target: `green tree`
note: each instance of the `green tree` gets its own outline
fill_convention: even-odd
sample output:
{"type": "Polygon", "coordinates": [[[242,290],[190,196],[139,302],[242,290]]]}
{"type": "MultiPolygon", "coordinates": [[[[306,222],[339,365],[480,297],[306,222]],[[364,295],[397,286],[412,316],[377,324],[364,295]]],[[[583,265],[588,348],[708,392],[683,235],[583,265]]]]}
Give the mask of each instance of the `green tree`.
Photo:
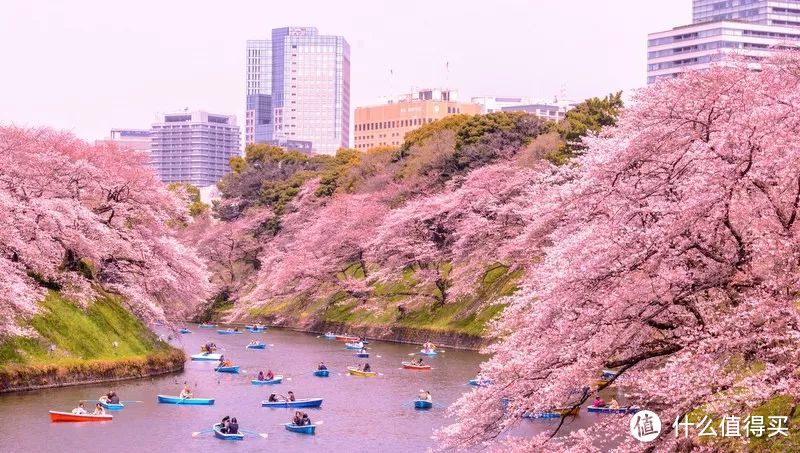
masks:
{"type": "Polygon", "coordinates": [[[190,183],[180,182],[173,182],[167,185],[168,190],[172,191],[184,196],[191,216],[195,217],[208,211],[209,206],[201,201],[200,192],[199,188],[190,183]]]}
{"type": "Polygon", "coordinates": [[[557,128],[560,135],[565,142],[563,146],[553,153],[548,154],[547,158],[556,163],[560,164],[565,162],[572,157],[582,154],[585,148],[581,139],[591,133],[598,133],[603,127],[615,125],[620,112],[624,105],[621,91],[607,95],[602,98],[593,97],[586,100],[567,112],[565,119],[560,122],[557,128]]]}

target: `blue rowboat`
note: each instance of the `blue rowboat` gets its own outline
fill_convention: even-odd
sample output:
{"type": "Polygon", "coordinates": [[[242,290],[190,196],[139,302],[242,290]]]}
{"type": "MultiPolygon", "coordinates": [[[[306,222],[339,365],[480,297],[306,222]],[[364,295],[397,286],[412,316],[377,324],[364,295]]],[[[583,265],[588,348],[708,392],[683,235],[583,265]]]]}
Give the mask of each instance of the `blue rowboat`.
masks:
{"type": "Polygon", "coordinates": [[[607,407],[598,407],[590,406],[586,408],[589,413],[612,414],[632,414],[639,411],[640,409],[634,406],[628,407],[622,407],[614,409],[607,407]]]}
{"type": "Polygon", "coordinates": [[[233,373],[239,373],[239,366],[229,366],[227,367],[217,367],[214,369],[216,372],[233,373]]]}
{"type": "Polygon", "coordinates": [[[417,409],[429,409],[433,407],[433,403],[431,401],[427,401],[418,399],[414,401],[414,407],[417,409]]]}
{"type": "Polygon", "coordinates": [[[198,327],[202,329],[213,329],[218,326],[217,325],[211,324],[200,324],[198,327]]]}
{"type": "Polygon", "coordinates": [[[245,327],[247,328],[245,329],[252,333],[259,333],[267,331],[267,327],[263,326],[260,327],[249,325],[245,327]]]}
{"type": "Polygon", "coordinates": [[[217,330],[217,333],[221,335],[222,335],[241,334],[242,332],[228,329],[226,330],[217,330]]]}
{"type": "Polygon", "coordinates": [[[187,328],[184,327],[179,330],[179,333],[184,334],[188,334],[192,332],[187,328]]]}
{"type": "Polygon", "coordinates": [[[324,334],[324,337],[329,340],[335,340],[337,336],[336,334],[329,332],[328,332],[324,334]]]}
{"type": "Polygon", "coordinates": [[[262,401],[262,407],[283,408],[308,408],[321,407],[323,400],[322,398],[308,398],[304,399],[298,399],[294,401],[280,401],[276,402],[262,401]]]}
{"type": "Polygon", "coordinates": [[[363,348],[363,343],[359,342],[355,343],[347,343],[345,346],[346,349],[355,350],[359,350],[363,348]]]}
{"type": "Polygon", "coordinates": [[[468,381],[468,384],[471,385],[481,387],[487,386],[491,384],[493,382],[490,380],[486,380],[472,379],[468,381]]]}
{"type": "Polygon", "coordinates": [[[308,425],[299,426],[292,423],[286,423],[285,426],[286,430],[293,432],[305,434],[314,434],[315,432],[316,425],[312,424],[308,425]]]}
{"type": "Polygon", "coordinates": [[[111,411],[116,411],[124,409],[124,404],[120,403],[108,403],[100,401],[99,404],[104,408],[111,411]]]}
{"type": "Polygon", "coordinates": [[[264,349],[266,348],[266,344],[264,343],[259,343],[255,344],[250,344],[245,347],[248,349],[264,349]]]}
{"type": "Polygon", "coordinates": [[[434,350],[431,350],[427,351],[423,349],[424,350],[420,350],[420,354],[427,356],[436,356],[437,354],[438,353],[434,350]]]}
{"type": "Polygon", "coordinates": [[[244,434],[242,433],[230,434],[222,433],[221,429],[223,424],[214,424],[213,428],[215,436],[216,437],[223,440],[238,440],[240,441],[244,439],[244,434]]]}
{"type": "Polygon", "coordinates": [[[369,358],[369,353],[365,352],[359,352],[355,354],[355,357],[362,358],[369,358]]]}
{"type": "Polygon", "coordinates": [[[329,377],[329,370],[325,369],[327,370],[317,370],[313,372],[314,376],[321,377],[329,377]]]}
{"type": "Polygon", "coordinates": [[[534,419],[556,419],[561,418],[561,414],[552,412],[527,412],[522,415],[523,418],[534,419]]]}
{"type": "Polygon", "coordinates": [[[217,353],[198,353],[200,354],[191,355],[191,360],[196,361],[217,361],[221,358],[221,354],[217,353]]]}
{"type": "Polygon", "coordinates": [[[157,395],[158,401],[159,403],[168,404],[193,405],[213,405],[215,400],[207,398],[182,398],[178,396],[157,395]]]}
{"type": "Polygon", "coordinates": [[[283,376],[281,375],[277,375],[272,379],[263,379],[265,380],[252,379],[251,382],[254,385],[264,385],[279,384],[282,382],[283,376]]]}

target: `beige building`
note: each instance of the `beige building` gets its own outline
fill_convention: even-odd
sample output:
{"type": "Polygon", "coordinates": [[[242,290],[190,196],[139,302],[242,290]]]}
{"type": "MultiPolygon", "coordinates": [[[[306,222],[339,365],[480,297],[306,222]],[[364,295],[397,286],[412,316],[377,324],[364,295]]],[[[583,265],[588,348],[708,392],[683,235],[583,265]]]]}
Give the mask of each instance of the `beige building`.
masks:
{"type": "Polygon", "coordinates": [[[426,89],[380,105],[355,108],[355,149],[364,150],[378,146],[398,146],[402,144],[406,133],[423,125],[453,114],[481,114],[481,108],[479,104],[458,102],[456,92],[448,90],[426,89]]]}

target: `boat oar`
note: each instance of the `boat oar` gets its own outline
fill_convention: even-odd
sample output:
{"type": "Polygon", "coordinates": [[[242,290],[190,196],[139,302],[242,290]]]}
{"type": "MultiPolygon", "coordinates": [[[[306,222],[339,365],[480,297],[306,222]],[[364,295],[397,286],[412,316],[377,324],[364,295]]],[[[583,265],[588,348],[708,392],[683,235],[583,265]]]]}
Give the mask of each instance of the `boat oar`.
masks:
{"type": "Polygon", "coordinates": [[[210,429],[204,429],[200,431],[194,432],[191,433],[192,437],[196,437],[202,434],[204,434],[212,432],[214,430],[209,428],[210,429]]]}
{"type": "Polygon", "coordinates": [[[268,434],[264,433],[260,433],[253,431],[241,428],[238,430],[244,433],[249,434],[254,436],[258,436],[266,439],[268,436],[268,434]]]}

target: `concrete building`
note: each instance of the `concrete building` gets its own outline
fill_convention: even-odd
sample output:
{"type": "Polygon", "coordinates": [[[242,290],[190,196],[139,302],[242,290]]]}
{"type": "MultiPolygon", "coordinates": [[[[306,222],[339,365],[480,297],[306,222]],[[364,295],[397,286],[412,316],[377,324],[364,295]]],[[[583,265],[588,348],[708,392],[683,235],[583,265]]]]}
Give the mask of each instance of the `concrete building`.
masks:
{"type": "Polygon", "coordinates": [[[402,144],[406,133],[423,125],[453,114],[481,114],[481,106],[473,103],[462,103],[457,101],[457,92],[444,89],[424,89],[389,101],[384,104],[355,108],[355,149],[365,150],[377,146],[398,146],[402,144]]]}
{"type": "Polygon", "coordinates": [[[513,97],[507,96],[503,97],[489,96],[480,96],[478,97],[472,97],[470,102],[481,105],[481,113],[483,114],[502,111],[502,107],[512,107],[521,105],[535,103],[531,98],[521,97],[513,97]]]}
{"type": "Polygon", "coordinates": [[[735,53],[751,59],[753,68],[757,69],[759,60],[767,56],[775,49],[793,45],[800,40],[800,1],[748,0],[729,0],[723,1],[693,0],[694,24],[648,35],[648,56],[647,79],[648,84],[664,79],[676,77],[687,71],[706,69],[725,58],[726,54],[735,53]]]}
{"type": "Polygon", "coordinates": [[[577,105],[573,102],[569,101],[554,101],[552,102],[547,102],[529,103],[502,107],[500,111],[509,112],[526,112],[534,115],[538,117],[554,121],[558,121],[564,118],[568,110],[577,105]]]}
{"type": "Polygon", "coordinates": [[[201,187],[215,185],[229,170],[229,160],[233,157],[241,155],[240,146],[240,131],[235,116],[209,113],[204,111],[181,112],[160,115],[151,130],[151,162],[163,182],[186,182],[201,187]]]}
{"type": "Polygon", "coordinates": [[[800,27],[800,0],[693,0],[693,23],[699,23],[716,21],[731,20],[741,21],[755,24],[785,26],[800,27]]]}
{"type": "Polygon", "coordinates": [[[313,150],[318,153],[333,154],[341,147],[350,147],[350,46],[342,36],[320,35],[315,27],[287,27],[272,30],[271,40],[247,40],[247,63],[245,133],[246,143],[267,143],[273,140],[290,140],[311,142],[313,150]]]}
{"type": "Polygon", "coordinates": [[[95,144],[106,143],[112,143],[122,148],[128,149],[136,151],[149,152],[151,144],[151,131],[146,129],[112,129],[109,136],[102,140],[97,140],[95,144]]]}

